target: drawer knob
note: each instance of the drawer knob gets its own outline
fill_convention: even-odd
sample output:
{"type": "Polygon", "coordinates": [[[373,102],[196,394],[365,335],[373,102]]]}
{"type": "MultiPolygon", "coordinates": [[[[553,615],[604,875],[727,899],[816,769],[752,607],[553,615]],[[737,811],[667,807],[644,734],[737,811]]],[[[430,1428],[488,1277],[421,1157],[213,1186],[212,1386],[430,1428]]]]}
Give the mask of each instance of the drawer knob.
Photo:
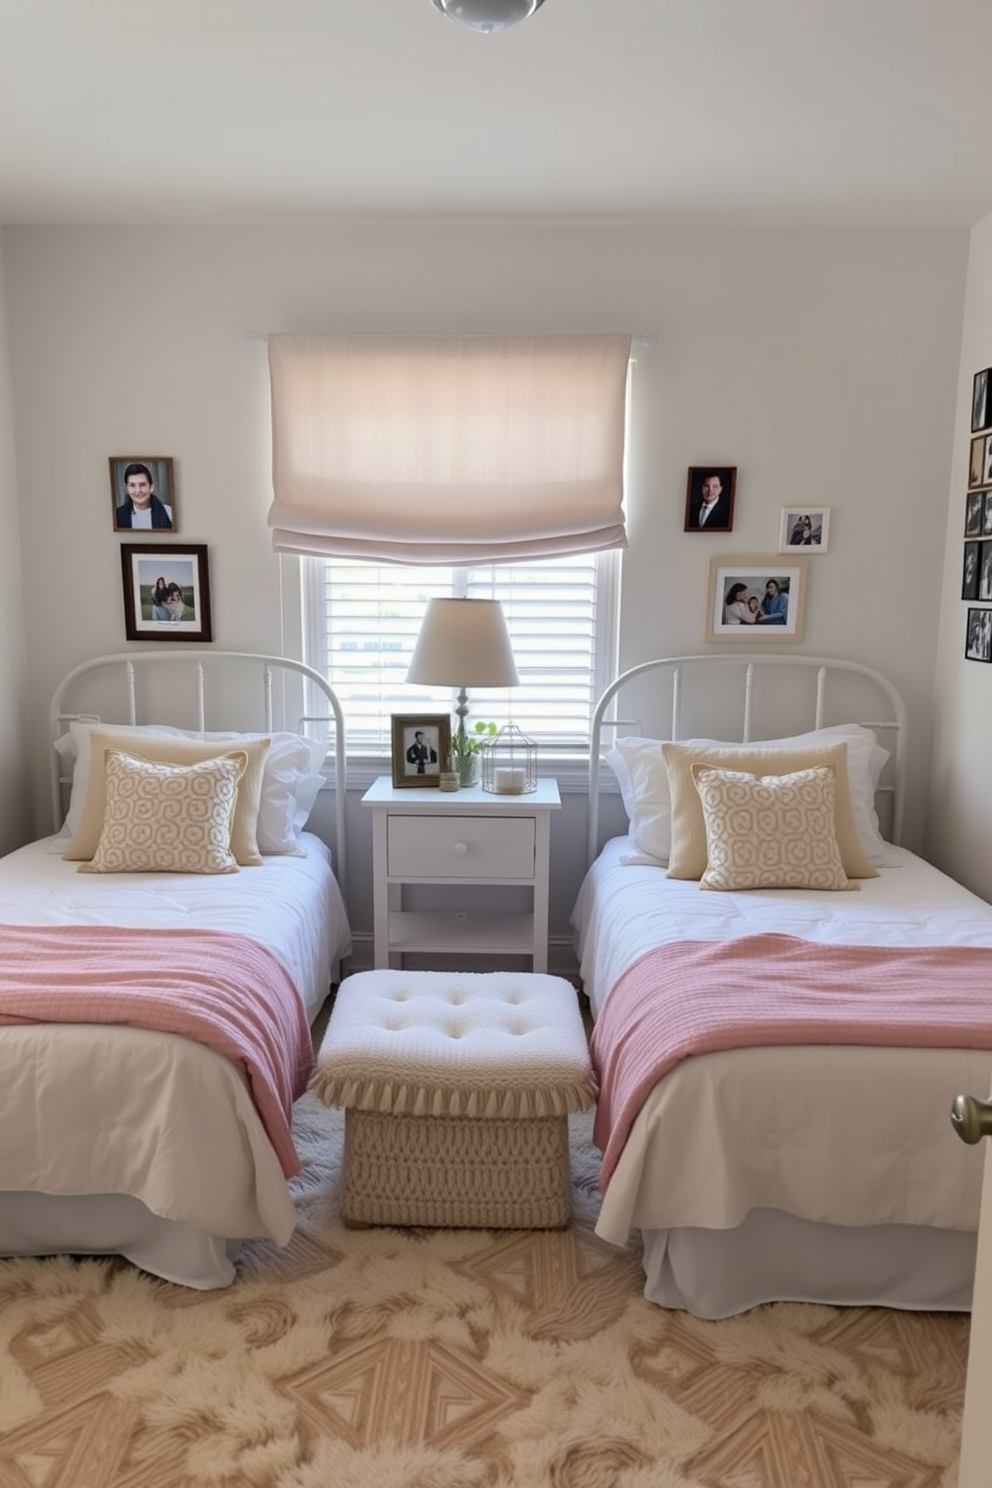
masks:
{"type": "Polygon", "coordinates": [[[468,852],[468,847],[466,843],[462,842],[458,842],[454,844],[453,850],[456,855],[462,857],[466,856],[468,852]]]}

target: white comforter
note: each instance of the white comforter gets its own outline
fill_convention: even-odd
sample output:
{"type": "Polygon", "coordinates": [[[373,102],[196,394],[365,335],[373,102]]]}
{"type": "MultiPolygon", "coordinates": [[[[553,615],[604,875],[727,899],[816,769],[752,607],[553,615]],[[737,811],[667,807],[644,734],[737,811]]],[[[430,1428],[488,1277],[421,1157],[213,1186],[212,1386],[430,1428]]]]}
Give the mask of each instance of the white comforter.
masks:
{"type": "MultiPolygon", "coordinates": [[[[222,1237],[268,1235],[285,1244],[296,1219],[286,1183],[239,1070],[223,1057],[185,1039],[122,1027],[30,1025],[0,1029],[0,1190],[69,1195],[126,1194],[136,1196],[156,1215],[222,1237]]],[[[208,928],[247,935],[271,949],[290,973],[312,1020],[328,994],[332,963],[351,949],[347,919],[326,846],[312,834],[303,834],[306,856],[267,857],[262,866],[212,878],[170,874],[84,876],[59,856],[64,844],[55,837],[32,843],[0,861],[0,922],[39,925],[78,923],[157,928],[208,928]]]]}
{"type": "MultiPolygon", "coordinates": [[[[606,1193],[597,1230],[602,1237],[624,1244],[630,1228],[733,1227],[755,1208],[781,1209],[805,1219],[849,1225],[910,1224],[977,1230],[983,1157],[980,1149],[964,1146],[952,1131],[948,1113],[955,1093],[989,1091],[992,1054],[965,1050],[931,1051],[840,1047],[756,1049],[688,1059],[660,1082],[638,1117],[606,1193]]],[[[774,931],[830,944],[992,946],[992,907],[907,851],[891,848],[891,863],[856,893],[762,891],[732,894],[703,892],[695,882],[669,880],[663,868],[620,864],[630,845],[626,838],[610,841],[587,876],[573,915],[584,985],[595,1015],[622,971],[655,945],[686,939],[723,939],[774,931]]]]}

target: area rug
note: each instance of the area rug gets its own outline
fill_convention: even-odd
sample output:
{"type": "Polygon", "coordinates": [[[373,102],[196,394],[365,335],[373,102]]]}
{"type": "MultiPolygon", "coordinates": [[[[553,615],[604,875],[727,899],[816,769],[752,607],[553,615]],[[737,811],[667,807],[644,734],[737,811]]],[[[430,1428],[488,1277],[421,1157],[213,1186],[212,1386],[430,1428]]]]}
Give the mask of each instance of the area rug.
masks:
{"type": "Polygon", "coordinates": [[[347,1230],[338,1219],[336,1197],[343,1138],[341,1117],[307,1097],[296,1108],[295,1132],[305,1169],[296,1184],[299,1226],[287,1250],[255,1242],[244,1251],[234,1286],[202,1295],[152,1279],[122,1261],[57,1259],[0,1261],[0,1483],[5,1488],[950,1488],[956,1478],[968,1332],[967,1317],[779,1304],[716,1323],[660,1310],[643,1299],[639,1249],[609,1247],[595,1238],[597,1160],[587,1118],[572,1119],[573,1222],[565,1232],[347,1230]]]}

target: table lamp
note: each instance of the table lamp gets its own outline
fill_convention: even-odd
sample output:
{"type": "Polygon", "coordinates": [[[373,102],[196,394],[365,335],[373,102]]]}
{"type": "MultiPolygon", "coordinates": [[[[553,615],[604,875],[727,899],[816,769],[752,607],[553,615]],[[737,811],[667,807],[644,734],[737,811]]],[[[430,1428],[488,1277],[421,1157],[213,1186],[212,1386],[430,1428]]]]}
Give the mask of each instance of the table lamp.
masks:
{"type": "Polygon", "coordinates": [[[460,751],[464,752],[469,687],[506,687],[518,685],[519,679],[501,604],[496,600],[457,598],[432,598],[428,603],[406,678],[407,682],[429,685],[445,685],[457,688],[457,735],[460,751]]]}

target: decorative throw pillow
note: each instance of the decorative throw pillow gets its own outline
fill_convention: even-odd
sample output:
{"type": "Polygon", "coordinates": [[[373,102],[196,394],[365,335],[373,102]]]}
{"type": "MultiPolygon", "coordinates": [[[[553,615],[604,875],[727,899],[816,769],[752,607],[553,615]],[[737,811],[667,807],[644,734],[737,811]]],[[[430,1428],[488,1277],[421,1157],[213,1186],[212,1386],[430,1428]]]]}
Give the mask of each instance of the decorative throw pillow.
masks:
{"type": "Polygon", "coordinates": [[[836,774],[829,766],[818,767],[782,775],[760,776],[696,764],[690,766],[704,821],[709,861],[699,883],[702,890],[749,890],[765,888],[801,888],[833,891],[858,888],[846,876],[834,828],[836,774]]]}
{"type": "MultiPolygon", "coordinates": [[[[140,754],[143,748],[134,737],[160,736],[190,739],[241,748],[264,738],[270,739],[262,776],[256,834],[260,854],[302,854],[299,834],[309,817],[323,781],[322,768],[327,751],[327,741],[287,731],[270,733],[224,731],[203,733],[168,725],[116,725],[73,719],[68,732],[54,742],[65,774],[71,777],[72,784],[67,814],[60,835],[72,839],[78,830],[88,790],[91,754],[90,736],[94,729],[115,737],[115,742],[124,734],[131,735],[131,743],[122,746],[140,754]]],[[[250,789],[250,782],[241,786],[250,789]]]]}
{"type": "Polygon", "coordinates": [[[834,772],[835,833],[845,874],[851,878],[878,877],[877,871],[862,851],[853,822],[847,772],[847,741],[834,744],[811,748],[779,750],[756,747],[694,747],[687,744],[663,743],[662,752],[668,772],[671,799],[672,839],[667,876],[680,879],[700,879],[706,870],[708,855],[707,839],[699,794],[691,772],[693,764],[762,776],[783,775],[823,766],[834,772]]]}
{"type": "MultiPolygon", "coordinates": [[[[94,857],[104,821],[106,801],[106,758],[109,751],[116,750],[153,763],[185,765],[221,757],[232,752],[215,742],[131,731],[115,728],[88,730],[89,762],[85,802],[74,834],[63,854],[66,860],[87,860],[94,857]]],[[[258,847],[256,831],[264,764],[269,745],[268,736],[238,746],[246,756],[247,764],[237,791],[237,801],[231,835],[231,851],[240,866],[259,865],[262,861],[258,847]]],[[[77,768],[83,762],[81,751],[77,768]]]]}
{"type": "Polygon", "coordinates": [[[249,760],[242,750],[189,765],[153,763],[113,749],[107,751],[104,775],[106,810],[93,861],[80,863],[78,872],[103,873],[163,872],[198,874],[225,874],[239,871],[230,844],[239,784],[249,760]]]}

